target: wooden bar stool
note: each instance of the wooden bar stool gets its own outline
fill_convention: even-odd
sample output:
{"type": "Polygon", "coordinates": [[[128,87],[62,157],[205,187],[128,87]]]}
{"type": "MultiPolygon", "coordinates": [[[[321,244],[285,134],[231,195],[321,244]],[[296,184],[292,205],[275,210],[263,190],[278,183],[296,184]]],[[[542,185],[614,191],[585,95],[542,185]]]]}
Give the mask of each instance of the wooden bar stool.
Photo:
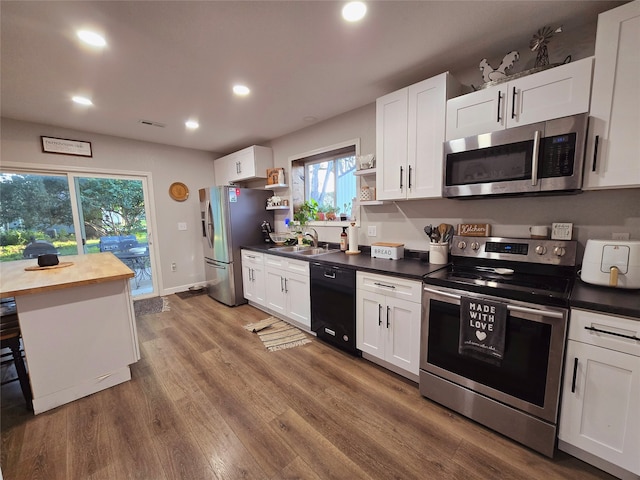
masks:
{"type": "Polygon", "coordinates": [[[0,301],[2,307],[0,311],[0,348],[9,348],[11,352],[23,395],[25,399],[28,410],[33,411],[32,400],[32,393],[28,375],[22,355],[21,342],[20,343],[21,335],[14,298],[5,298],[0,301]]]}

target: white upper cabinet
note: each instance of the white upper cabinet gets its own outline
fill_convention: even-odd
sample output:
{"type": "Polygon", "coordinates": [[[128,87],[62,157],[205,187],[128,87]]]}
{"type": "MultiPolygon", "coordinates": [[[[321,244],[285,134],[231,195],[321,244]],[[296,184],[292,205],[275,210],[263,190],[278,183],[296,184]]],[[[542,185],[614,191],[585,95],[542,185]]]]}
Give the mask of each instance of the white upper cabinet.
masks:
{"type": "Polygon", "coordinates": [[[589,138],[587,142],[586,165],[583,189],[594,189],[636,187],[640,187],[640,56],[637,51],[640,44],[640,1],[637,0],[599,15],[595,51],[594,87],[591,101],[589,138]]]}
{"type": "Polygon", "coordinates": [[[215,160],[214,164],[215,180],[217,185],[226,185],[240,181],[258,178],[266,178],[267,174],[267,169],[273,168],[273,154],[271,148],[260,146],[251,146],[215,160]]]}
{"type": "Polygon", "coordinates": [[[395,200],[425,198],[439,198],[442,194],[442,161],[443,155],[442,144],[444,140],[446,107],[447,99],[460,92],[460,85],[447,72],[378,98],[376,106],[377,200],[395,200]]]}
{"type": "Polygon", "coordinates": [[[593,57],[552,68],[501,84],[451,99],[447,103],[446,141],[544,121],[556,118],[588,112],[589,108],[593,57]]]}

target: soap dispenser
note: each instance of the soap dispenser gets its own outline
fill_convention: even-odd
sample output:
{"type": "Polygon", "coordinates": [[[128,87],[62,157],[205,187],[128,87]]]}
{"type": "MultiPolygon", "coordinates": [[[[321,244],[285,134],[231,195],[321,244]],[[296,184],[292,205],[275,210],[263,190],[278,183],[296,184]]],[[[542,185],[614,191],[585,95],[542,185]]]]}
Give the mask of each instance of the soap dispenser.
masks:
{"type": "Polygon", "coordinates": [[[340,235],[340,250],[343,251],[347,251],[348,245],[348,235],[346,231],[346,227],[342,227],[342,232],[340,235]]]}

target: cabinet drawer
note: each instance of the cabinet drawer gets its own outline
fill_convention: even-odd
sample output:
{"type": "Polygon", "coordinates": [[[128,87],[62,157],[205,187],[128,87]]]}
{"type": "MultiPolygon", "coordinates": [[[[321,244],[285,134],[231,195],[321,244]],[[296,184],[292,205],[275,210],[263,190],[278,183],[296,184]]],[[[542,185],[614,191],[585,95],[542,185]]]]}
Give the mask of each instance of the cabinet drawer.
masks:
{"type": "Polygon", "coordinates": [[[627,337],[633,337],[640,338],[640,321],[629,318],[609,315],[576,309],[572,309],[571,312],[569,332],[569,339],[610,349],[636,356],[640,356],[640,340],[635,340],[627,337]],[[617,334],[615,335],[600,332],[600,330],[617,334]],[[599,331],[592,330],[592,328],[599,331]]]}
{"type": "Polygon", "coordinates": [[[245,265],[264,265],[264,254],[262,253],[246,250],[241,250],[242,262],[245,265]]]}
{"type": "Polygon", "coordinates": [[[356,279],[356,288],[371,292],[382,294],[389,297],[400,298],[412,302],[421,303],[422,282],[393,277],[386,276],[363,272],[357,272],[356,279]]]}
{"type": "Polygon", "coordinates": [[[300,260],[265,254],[264,257],[264,263],[267,267],[279,269],[294,273],[309,275],[309,262],[304,260],[300,260]]]}

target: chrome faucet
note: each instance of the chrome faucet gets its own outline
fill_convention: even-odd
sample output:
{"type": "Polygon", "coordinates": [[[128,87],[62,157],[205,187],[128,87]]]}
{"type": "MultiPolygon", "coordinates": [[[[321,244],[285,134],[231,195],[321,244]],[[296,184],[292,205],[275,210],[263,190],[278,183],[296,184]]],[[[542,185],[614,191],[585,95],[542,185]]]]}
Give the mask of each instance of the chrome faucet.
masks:
{"type": "Polygon", "coordinates": [[[313,228],[309,228],[305,231],[304,236],[310,236],[313,242],[313,247],[316,248],[318,247],[318,235],[317,231],[313,228]],[[313,233],[310,232],[312,231],[313,233]]]}

